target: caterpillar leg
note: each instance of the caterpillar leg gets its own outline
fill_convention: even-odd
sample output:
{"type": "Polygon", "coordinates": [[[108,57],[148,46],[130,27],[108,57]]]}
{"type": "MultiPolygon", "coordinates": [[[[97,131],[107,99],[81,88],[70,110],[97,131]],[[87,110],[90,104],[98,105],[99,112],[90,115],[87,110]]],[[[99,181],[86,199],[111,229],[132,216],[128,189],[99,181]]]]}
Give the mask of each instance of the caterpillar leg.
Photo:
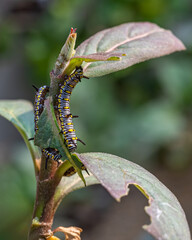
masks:
{"type": "Polygon", "coordinates": [[[89,79],[89,78],[83,75],[83,77],[82,75],[79,79],[78,77],[79,82],[81,82],[81,78],[89,79]]]}
{"type": "Polygon", "coordinates": [[[47,156],[45,163],[45,168],[47,171],[47,167],[49,158],[47,156]]]}
{"type": "Polygon", "coordinates": [[[83,75],[83,78],[88,79],[90,78],[83,75]]]}
{"type": "Polygon", "coordinates": [[[83,145],[86,145],[81,139],[77,138],[77,141],[81,142],[83,145]]]}
{"type": "Polygon", "coordinates": [[[82,170],[85,170],[88,175],[90,175],[86,167],[84,165],[84,169],[82,170]]]}
{"type": "Polygon", "coordinates": [[[85,170],[88,175],[90,175],[86,167],[84,166],[86,165],[82,165],[81,170],[85,170]]]}
{"type": "Polygon", "coordinates": [[[68,114],[64,116],[67,118],[72,117],[72,114],[68,114]]]}
{"type": "Polygon", "coordinates": [[[72,118],[78,118],[80,116],[76,115],[72,115],[72,118]]]}
{"type": "Polygon", "coordinates": [[[64,116],[67,118],[71,117],[72,118],[78,118],[80,116],[76,115],[69,114],[64,116]]]}
{"type": "Polygon", "coordinates": [[[27,140],[30,141],[34,140],[34,137],[30,138],[27,140]]]}

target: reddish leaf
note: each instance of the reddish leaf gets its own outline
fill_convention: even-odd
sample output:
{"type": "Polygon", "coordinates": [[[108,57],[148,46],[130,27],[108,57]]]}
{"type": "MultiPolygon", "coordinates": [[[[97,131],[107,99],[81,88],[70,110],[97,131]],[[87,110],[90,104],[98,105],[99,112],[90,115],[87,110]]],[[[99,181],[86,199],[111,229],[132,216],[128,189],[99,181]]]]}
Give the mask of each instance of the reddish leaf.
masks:
{"type": "Polygon", "coordinates": [[[96,178],[107,190],[115,199],[119,201],[121,197],[128,194],[128,185],[133,184],[140,189],[149,200],[149,206],[145,208],[146,212],[150,215],[151,219],[151,224],[148,226],[144,226],[144,230],[145,229],[155,237],[160,240],[171,240],[175,239],[180,240],[190,240],[190,234],[188,225],[186,219],[185,214],[179,203],[177,199],[171,191],[165,186],[153,175],[149,172],[143,168],[134,163],[119,157],[112,155],[104,153],[86,153],[84,154],[76,154],[83,163],[96,178]]]}
{"type": "Polygon", "coordinates": [[[97,33],[85,41],[76,49],[76,53],[74,57],[85,55],[100,53],[104,55],[109,53],[115,56],[116,53],[126,54],[126,56],[122,56],[122,61],[108,61],[104,62],[84,63],[84,69],[85,75],[89,77],[93,77],[105,75],[109,73],[124,69],[137,63],[145,61],[154,58],[162,56],[178,51],[184,50],[185,48],[182,42],[177,38],[168,30],[161,28],[155,24],[147,22],[140,22],[136,23],[127,23],[111,28],[101,31],[97,33]]]}

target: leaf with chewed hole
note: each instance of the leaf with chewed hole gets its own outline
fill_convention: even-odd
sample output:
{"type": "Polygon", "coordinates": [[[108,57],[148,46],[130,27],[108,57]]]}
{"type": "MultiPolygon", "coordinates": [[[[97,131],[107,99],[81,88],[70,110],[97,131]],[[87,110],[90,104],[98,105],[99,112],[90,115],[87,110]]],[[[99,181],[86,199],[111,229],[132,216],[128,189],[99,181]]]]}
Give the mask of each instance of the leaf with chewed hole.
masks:
{"type": "MultiPolygon", "coordinates": [[[[34,117],[33,106],[31,102],[24,100],[1,100],[0,103],[0,115],[2,116],[12,123],[17,129],[19,131],[25,142],[30,151],[33,161],[34,161],[40,157],[40,153],[38,148],[34,145],[33,141],[29,141],[28,139],[33,137],[34,135],[34,117]]],[[[35,167],[36,169],[36,165],[35,163],[35,167]]]]}
{"type": "Polygon", "coordinates": [[[87,168],[95,177],[108,192],[118,201],[119,201],[121,197],[128,194],[128,188],[129,184],[133,184],[147,197],[149,202],[149,206],[145,207],[146,212],[150,215],[151,220],[151,224],[148,226],[145,225],[144,228],[146,230],[159,240],[171,240],[175,239],[180,240],[189,240],[191,239],[188,225],[186,219],[185,214],[179,203],[177,199],[171,191],[165,186],[153,175],[149,172],[143,168],[134,163],[119,157],[112,155],[104,153],[91,153],[77,154],[76,155],[87,168]]]}
{"type": "Polygon", "coordinates": [[[76,53],[74,57],[82,56],[85,57],[85,55],[100,54],[126,54],[126,56],[122,56],[121,61],[110,61],[87,63],[83,63],[84,72],[85,76],[90,77],[95,77],[105,75],[119,70],[124,69],[137,63],[169,54],[178,51],[185,50],[185,46],[183,44],[178,38],[173,35],[171,31],[161,28],[155,24],[147,22],[138,22],[136,23],[127,23],[111,28],[101,31],[89,38],[85,41],[76,49],[76,53]]]}

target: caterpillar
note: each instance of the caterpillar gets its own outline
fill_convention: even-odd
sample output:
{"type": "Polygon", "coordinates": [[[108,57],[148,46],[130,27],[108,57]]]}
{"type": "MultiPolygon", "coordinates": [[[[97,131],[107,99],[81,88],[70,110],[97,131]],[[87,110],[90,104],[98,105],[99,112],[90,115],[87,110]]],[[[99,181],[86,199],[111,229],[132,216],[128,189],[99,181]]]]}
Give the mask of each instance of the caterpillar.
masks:
{"type": "Polygon", "coordinates": [[[38,130],[38,121],[40,116],[43,111],[45,98],[46,95],[49,91],[49,87],[45,85],[39,88],[40,89],[36,88],[33,84],[33,88],[34,87],[36,91],[34,107],[34,114],[35,130],[35,134],[38,130]]]}
{"type": "Polygon", "coordinates": [[[79,141],[85,145],[85,143],[76,136],[75,131],[72,120],[73,117],[77,117],[78,116],[73,116],[70,112],[70,108],[69,104],[70,100],[70,96],[74,87],[76,86],[78,82],[80,82],[83,77],[86,78],[88,77],[83,76],[83,71],[82,67],[76,67],[75,71],[70,75],[69,76],[64,83],[60,88],[58,98],[57,100],[58,104],[57,109],[59,113],[59,117],[61,125],[61,132],[63,133],[66,146],[70,152],[75,150],[77,147],[77,141],[79,141]]]}
{"type": "Polygon", "coordinates": [[[59,158],[60,160],[62,156],[61,155],[58,150],[51,148],[43,148],[42,150],[42,154],[44,154],[46,158],[45,170],[46,168],[47,170],[47,164],[49,159],[51,159],[55,161],[59,164],[59,158]]]}
{"type": "MultiPolygon", "coordinates": [[[[67,170],[65,172],[63,175],[63,176],[68,177],[73,175],[77,172],[76,171],[73,166],[71,167],[67,170]]],[[[84,165],[82,165],[81,168],[81,170],[85,170],[89,176],[89,173],[84,165]]]]}
{"type": "Polygon", "coordinates": [[[76,169],[75,171],[74,167],[71,167],[67,170],[66,171],[63,175],[63,176],[67,176],[68,177],[74,175],[76,173],[76,169]]]}
{"type": "MultiPolygon", "coordinates": [[[[45,170],[46,168],[47,170],[47,164],[49,159],[51,159],[57,162],[59,166],[59,159],[62,157],[58,150],[51,148],[43,148],[42,150],[42,154],[44,154],[46,158],[45,170]]],[[[76,171],[72,165],[69,169],[67,169],[63,175],[64,176],[68,177],[73,175],[77,172],[76,171]]],[[[81,170],[84,170],[89,174],[87,170],[83,164],[81,167],[81,170]]]]}

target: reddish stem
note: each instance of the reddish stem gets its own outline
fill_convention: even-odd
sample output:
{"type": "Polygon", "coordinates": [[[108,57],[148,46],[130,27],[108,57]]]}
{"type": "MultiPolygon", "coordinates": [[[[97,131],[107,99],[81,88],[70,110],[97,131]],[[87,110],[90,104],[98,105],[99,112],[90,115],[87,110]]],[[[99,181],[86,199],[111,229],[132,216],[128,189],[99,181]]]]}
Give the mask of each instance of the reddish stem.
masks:
{"type": "Polygon", "coordinates": [[[56,188],[62,178],[54,177],[57,169],[57,162],[52,161],[48,162],[48,166],[46,170],[45,167],[45,157],[43,156],[42,158],[40,172],[39,171],[39,176],[37,176],[37,186],[36,199],[35,203],[32,223],[31,228],[29,234],[29,240],[36,240],[45,239],[49,236],[50,236],[52,232],[51,229],[53,221],[55,211],[54,204],[54,196],[56,188]]]}

